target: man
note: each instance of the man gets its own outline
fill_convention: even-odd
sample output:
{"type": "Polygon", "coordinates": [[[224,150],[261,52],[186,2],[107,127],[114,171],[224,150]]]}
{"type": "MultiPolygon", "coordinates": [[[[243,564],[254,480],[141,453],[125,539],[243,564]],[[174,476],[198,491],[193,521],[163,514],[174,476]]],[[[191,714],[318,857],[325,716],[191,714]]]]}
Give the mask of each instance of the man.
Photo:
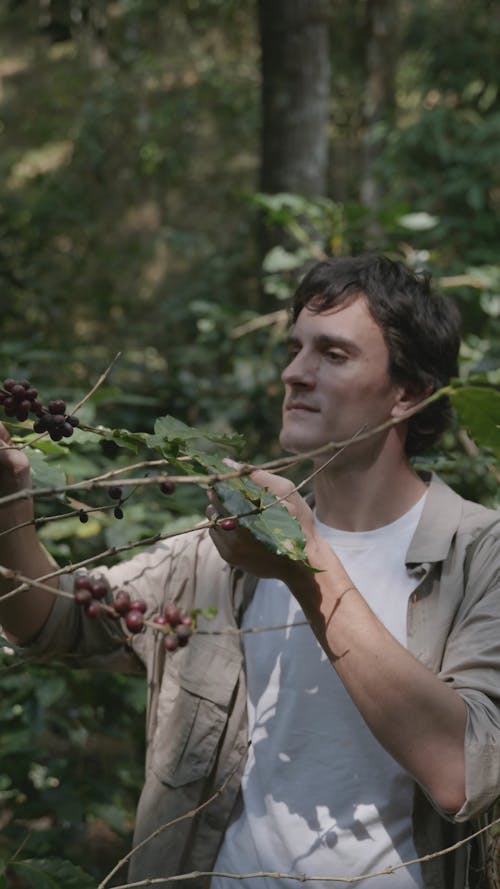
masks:
{"type": "MultiPolygon", "coordinates": [[[[468,833],[495,800],[500,784],[500,515],[463,500],[435,478],[423,478],[414,471],[408,457],[434,441],[446,424],[450,406],[441,400],[407,420],[408,412],[457,372],[458,322],[453,306],[430,292],[427,283],[384,257],[356,257],[319,263],[302,281],[295,298],[289,363],[283,374],[285,388],[281,442],[284,449],[301,455],[331,442],[359,437],[332,460],[315,460],[314,509],[283,479],[258,470],[252,477],[284,500],[304,529],[308,561],[317,571],[266,550],[245,529],[224,530],[220,525],[166,542],[103,573],[112,591],[122,587],[145,599],[152,614],[172,599],[185,608],[216,606],[216,622],[203,622],[187,647],[167,656],[153,632],[136,635],[130,647],[116,621],[90,621],[70,600],[37,590],[6,601],[3,625],[31,656],[59,656],[76,665],[149,670],[148,745],[145,786],[139,803],[131,880],[182,873],[280,873],[278,886],[296,886],[285,874],[350,878],[397,866],[396,875],[369,878],[365,885],[381,889],[390,878],[399,889],[485,886],[484,862],[476,845],[406,867],[402,863],[440,850],[468,833]],[[160,826],[201,806],[198,813],[161,832],[160,826]],[[360,434],[389,420],[395,421],[370,437],[360,434]]],[[[31,528],[6,535],[2,563],[34,578],[51,572],[31,528]]],[[[3,452],[3,492],[25,486],[27,466],[18,452],[3,452]]],[[[26,520],[30,508],[25,503],[3,519],[6,524],[26,520]]],[[[276,878],[261,876],[236,885],[275,887],[276,878]]],[[[232,884],[229,877],[212,877],[213,889],[232,884]]],[[[197,875],[193,885],[210,885],[210,877],[197,875]]],[[[67,576],[60,584],[69,591],[73,581],[67,576]]]]}

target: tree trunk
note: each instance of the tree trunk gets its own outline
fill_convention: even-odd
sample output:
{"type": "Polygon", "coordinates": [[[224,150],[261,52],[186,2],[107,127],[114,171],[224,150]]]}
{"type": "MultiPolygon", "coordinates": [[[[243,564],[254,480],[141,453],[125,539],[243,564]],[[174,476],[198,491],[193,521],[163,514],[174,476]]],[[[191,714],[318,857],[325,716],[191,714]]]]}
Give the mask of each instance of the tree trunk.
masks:
{"type": "Polygon", "coordinates": [[[380,191],[375,168],[384,146],[386,129],[394,115],[394,79],[398,48],[398,0],[367,0],[366,43],[366,77],[363,106],[363,130],[360,193],[362,204],[375,211],[379,208],[380,191]]]}
{"type": "MultiPolygon", "coordinates": [[[[262,154],[260,188],[265,193],[292,192],[307,196],[317,196],[326,194],[328,161],[328,120],[330,84],[329,31],[328,27],[329,5],[325,0],[258,0],[258,9],[261,49],[262,93],[262,129],[261,146],[262,154]]],[[[269,248],[269,231],[264,236],[263,249],[269,248]]]]}
{"type": "Polygon", "coordinates": [[[321,195],[325,193],[327,180],[328,106],[330,87],[330,66],[327,4],[322,0],[258,0],[262,61],[262,153],[261,186],[265,192],[291,191],[307,195],[321,195]]]}

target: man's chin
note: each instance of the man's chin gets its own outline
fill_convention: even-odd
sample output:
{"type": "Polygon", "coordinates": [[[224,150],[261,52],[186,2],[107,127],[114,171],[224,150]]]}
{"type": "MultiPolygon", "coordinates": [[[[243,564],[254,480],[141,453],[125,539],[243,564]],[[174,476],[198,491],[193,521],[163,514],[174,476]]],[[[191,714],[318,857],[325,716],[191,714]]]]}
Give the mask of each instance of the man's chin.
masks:
{"type": "Polygon", "coordinates": [[[279,438],[280,445],[284,452],[298,455],[307,453],[323,446],[326,442],[322,442],[314,441],[311,437],[288,434],[283,430],[279,438]]]}

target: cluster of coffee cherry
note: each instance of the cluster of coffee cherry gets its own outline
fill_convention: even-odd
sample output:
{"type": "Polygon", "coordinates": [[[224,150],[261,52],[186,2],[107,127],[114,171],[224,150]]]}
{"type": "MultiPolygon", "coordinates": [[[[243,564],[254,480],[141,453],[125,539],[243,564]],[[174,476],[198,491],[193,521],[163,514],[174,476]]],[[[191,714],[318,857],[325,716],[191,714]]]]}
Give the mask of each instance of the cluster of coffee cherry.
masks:
{"type": "MultiPolygon", "coordinates": [[[[82,606],[87,617],[96,618],[107,612],[110,616],[123,619],[128,630],[133,634],[141,633],[145,625],[145,613],[147,609],[146,603],[141,599],[133,599],[127,591],[119,590],[115,593],[112,603],[107,605],[101,601],[107,596],[108,588],[106,582],[84,575],[79,575],[74,582],[74,597],[76,602],[82,606]]],[[[193,632],[193,618],[186,612],[176,606],[172,603],[168,603],[162,613],[155,615],[151,620],[151,624],[163,633],[163,643],[165,650],[171,652],[186,645],[193,632]]]]}
{"type": "Polygon", "coordinates": [[[74,582],[74,595],[75,601],[82,605],[87,616],[93,618],[99,617],[103,611],[103,605],[102,600],[106,598],[108,590],[107,585],[102,581],[91,578],[85,575],[77,576],[74,582]]]}
{"type": "Polygon", "coordinates": [[[161,614],[154,616],[153,621],[156,627],[161,627],[164,634],[163,643],[165,650],[171,652],[176,650],[177,648],[186,646],[193,632],[193,620],[191,616],[172,603],[168,603],[161,614]]]}
{"type": "Polygon", "coordinates": [[[65,437],[70,438],[73,434],[74,428],[79,425],[78,417],[67,414],[65,402],[61,399],[56,399],[49,401],[47,406],[43,405],[38,396],[38,391],[27,379],[17,380],[6,377],[0,389],[0,403],[7,417],[14,417],[21,422],[27,420],[31,412],[37,417],[33,425],[34,432],[38,434],[47,432],[52,440],[58,442],[65,437]]]}

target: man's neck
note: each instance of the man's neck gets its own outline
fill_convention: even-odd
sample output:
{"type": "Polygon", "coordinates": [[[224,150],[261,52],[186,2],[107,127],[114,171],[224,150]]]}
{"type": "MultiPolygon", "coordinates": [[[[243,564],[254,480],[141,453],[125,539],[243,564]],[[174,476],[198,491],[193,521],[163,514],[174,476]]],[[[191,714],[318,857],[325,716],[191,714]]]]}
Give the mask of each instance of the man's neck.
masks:
{"type": "Polygon", "coordinates": [[[351,466],[346,468],[336,467],[327,468],[318,474],[314,481],[314,492],[316,509],[318,517],[323,523],[340,530],[355,531],[367,531],[389,524],[403,515],[412,508],[425,493],[426,485],[404,458],[397,464],[382,466],[378,463],[370,468],[358,468],[351,466]]]}

